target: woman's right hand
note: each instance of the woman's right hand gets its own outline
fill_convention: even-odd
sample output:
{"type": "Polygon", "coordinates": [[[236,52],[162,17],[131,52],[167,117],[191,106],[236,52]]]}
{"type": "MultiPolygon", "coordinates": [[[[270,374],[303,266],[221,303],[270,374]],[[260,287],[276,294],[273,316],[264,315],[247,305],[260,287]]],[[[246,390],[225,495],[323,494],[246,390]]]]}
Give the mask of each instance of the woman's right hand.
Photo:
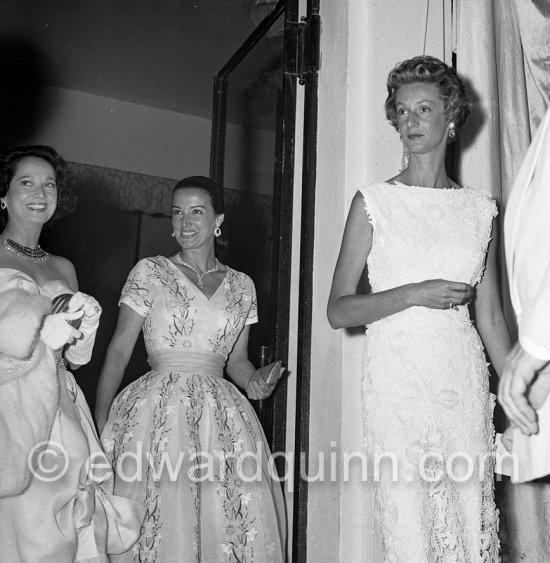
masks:
{"type": "Polygon", "coordinates": [[[474,288],[469,284],[440,279],[433,279],[409,285],[409,301],[411,306],[421,306],[436,309],[446,309],[466,304],[471,301],[474,295],[474,288]]]}

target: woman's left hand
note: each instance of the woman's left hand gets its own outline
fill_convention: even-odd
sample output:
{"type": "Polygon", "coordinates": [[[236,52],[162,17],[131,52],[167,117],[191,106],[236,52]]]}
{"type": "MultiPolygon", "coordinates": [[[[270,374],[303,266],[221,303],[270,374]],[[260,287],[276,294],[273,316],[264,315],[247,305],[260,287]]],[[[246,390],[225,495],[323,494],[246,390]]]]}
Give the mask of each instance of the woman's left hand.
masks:
{"type": "Polygon", "coordinates": [[[83,310],[84,313],[82,319],[82,323],[91,326],[97,326],[102,310],[96,299],[82,292],[76,292],[69,301],[68,306],[68,312],[83,310]]]}
{"type": "Polygon", "coordinates": [[[284,372],[285,370],[280,361],[277,361],[262,367],[256,370],[251,377],[246,386],[246,392],[249,399],[256,400],[263,400],[268,398],[273,391],[278,381],[284,372]]]}
{"type": "Polygon", "coordinates": [[[79,327],[81,335],[65,352],[65,358],[73,368],[87,363],[90,361],[101,314],[101,308],[98,302],[92,297],[81,292],[76,292],[68,303],[68,311],[83,311],[82,321],[79,327]]]}

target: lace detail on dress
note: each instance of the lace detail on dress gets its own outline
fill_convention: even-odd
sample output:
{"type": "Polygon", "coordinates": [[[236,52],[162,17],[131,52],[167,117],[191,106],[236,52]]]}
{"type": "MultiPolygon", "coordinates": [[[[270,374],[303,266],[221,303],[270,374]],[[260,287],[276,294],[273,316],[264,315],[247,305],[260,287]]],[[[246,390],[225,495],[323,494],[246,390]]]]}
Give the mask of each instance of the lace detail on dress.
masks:
{"type": "MultiPolygon", "coordinates": [[[[498,516],[493,497],[491,452],[493,441],[492,413],[493,399],[489,394],[487,366],[482,344],[465,307],[454,310],[438,310],[421,307],[413,307],[367,326],[363,359],[362,384],[366,448],[374,471],[376,517],[382,538],[385,563],[494,563],[499,561],[498,516]],[[387,463],[378,463],[385,454],[387,463]]],[[[374,292],[424,280],[441,278],[475,284],[481,279],[496,206],[489,198],[470,189],[440,190],[379,183],[361,189],[373,228],[373,242],[368,261],[369,280],[374,292]]]]}

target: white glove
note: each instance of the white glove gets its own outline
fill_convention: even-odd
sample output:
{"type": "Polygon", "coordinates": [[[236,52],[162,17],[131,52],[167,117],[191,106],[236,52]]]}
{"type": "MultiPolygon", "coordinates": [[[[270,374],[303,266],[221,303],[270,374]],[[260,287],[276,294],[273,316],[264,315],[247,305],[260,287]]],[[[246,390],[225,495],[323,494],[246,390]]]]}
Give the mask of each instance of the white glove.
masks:
{"type": "Polygon", "coordinates": [[[286,369],[281,366],[281,361],[276,361],[258,369],[253,373],[246,386],[246,392],[249,399],[256,400],[263,400],[269,397],[273,391],[278,381],[286,369]]]}
{"type": "Polygon", "coordinates": [[[102,310],[98,302],[92,297],[81,292],[78,292],[73,295],[68,304],[68,312],[79,311],[83,311],[82,321],[80,327],[80,336],[65,352],[65,357],[72,365],[84,365],[90,361],[96,334],[102,310]]]}
{"type": "Polygon", "coordinates": [[[71,342],[80,336],[80,331],[71,326],[67,321],[77,319],[82,316],[83,311],[74,311],[54,314],[46,316],[40,334],[41,340],[49,347],[54,350],[58,350],[66,344],[71,342]]]}
{"type": "Polygon", "coordinates": [[[80,310],[84,310],[84,315],[82,318],[82,325],[94,326],[97,328],[102,310],[97,300],[94,298],[82,292],[75,292],[68,303],[67,311],[70,312],[80,310]]]}

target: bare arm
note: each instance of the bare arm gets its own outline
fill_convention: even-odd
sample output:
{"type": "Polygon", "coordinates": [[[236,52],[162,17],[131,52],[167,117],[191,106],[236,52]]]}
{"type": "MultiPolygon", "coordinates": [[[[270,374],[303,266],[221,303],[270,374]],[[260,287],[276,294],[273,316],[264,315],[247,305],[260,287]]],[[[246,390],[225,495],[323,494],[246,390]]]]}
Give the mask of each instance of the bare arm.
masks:
{"type": "Polygon", "coordinates": [[[105,361],[99,377],[96,399],[95,415],[99,433],[101,433],[106,422],[111,404],[118,389],[138,337],[146,318],[137,313],[127,305],[121,304],[116,328],[108,348],[105,361]]]}
{"type": "Polygon", "coordinates": [[[483,278],[477,288],[475,303],[476,324],[490,359],[499,377],[502,375],[506,358],[512,347],[511,340],[507,324],[505,320],[499,293],[497,256],[498,246],[498,236],[496,220],[493,220],[493,237],[490,241],[485,270],[483,278]]]}
{"type": "Polygon", "coordinates": [[[250,325],[246,325],[239,336],[229,356],[226,366],[226,371],[233,382],[241,388],[245,389],[248,382],[256,370],[252,363],[248,360],[248,342],[250,325]]]}
{"type": "Polygon", "coordinates": [[[349,327],[369,324],[380,319],[402,311],[412,306],[422,306],[441,309],[447,308],[450,304],[457,305],[468,302],[472,295],[472,287],[466,284],[444,280],[428,280],[420,283],[403,285],[389,290],[363,295],[356,295],[357,286],[372,246],[373,228],[368,220],[362,195],[358,192],[354,197],[347,220],[340,251],[334,274],[327,310],[329,322],[333,328],[349,327]]]}

